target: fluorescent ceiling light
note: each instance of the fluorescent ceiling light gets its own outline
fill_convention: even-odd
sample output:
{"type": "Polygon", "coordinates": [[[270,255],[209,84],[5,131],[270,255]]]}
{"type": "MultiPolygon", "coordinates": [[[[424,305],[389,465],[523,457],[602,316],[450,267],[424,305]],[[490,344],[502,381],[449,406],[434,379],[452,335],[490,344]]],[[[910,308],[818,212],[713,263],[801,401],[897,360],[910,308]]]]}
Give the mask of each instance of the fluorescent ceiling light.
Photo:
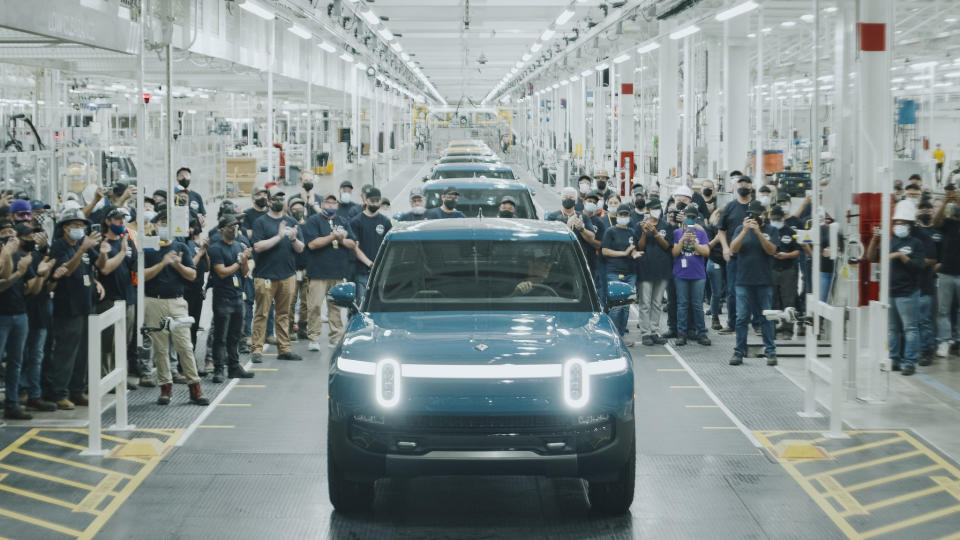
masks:
{"type": "Polygon", "coordinates": [[[761,32],[764,33],[768,33],[772,32],[772,28],[770,27],[764,27],[766,28],[762,28],[761,32]]]}
{"type": "Polygon", "coordinates": [[[810,14],[805,14],[800,17],[800,18],[803,22],[810,23],[814,22],[815,18],[814,15],[810,14]]]}
{"type": "Polygon", "coordinates": [[[555,31],[549,28],[542,33],[540,37],[541,41],[545,42],[549,40],[555,35],[555,31]]]}
{"type": "Polygon", "coordinates": [[[944,74],[944,77],[949,78],[960,78],[960,71],[956,71],[958,72],[951,72],[944,74]]]}
{"type": "Polygon", "coordinates": [[[394,35],[393,34],[388,28],[385,27],[380,30],[379,29],[379,34],[388,42],[393,40],[394,39],[394,35]]]}
{"type": "Polygon", "coordinates": [[[630,55],[626,53],[625,53],[614,58],[613,61],[614,64],[619,64],[624,62],[630,59],[630,55]]]}
{"type": "Polygon", "coordinates": [[[922,70],[935,67],[939,64],[935,61],[930,61],[926,62],[923,62],[910,65],[912,69],[917,70],[922,70]]]}
{"type": "Polygon", "coordinates": [[[609,65],[606,63],[602,63],[597,65],[594,69],[598,72],[608,69],[609,65]]]}
{"type": "Polygon", "coordinates": [[[579,80],[581,76],[577,75],[573,75],[569,80],[571,82],[575,82],[579,80]]]}
{"type": "Polygon", "coordinates": [[[532,57],[532,55],[528,53],[525,53],[521,58],[523,62],[525,62],[529,61],[532,57]]]}
{"type": "MultiPolygon", "coordinates": [[[[903,77],[897,77],[892,79],[891,78],[891,83],[900,83],[905,81],[905,78],[903,77]]],[[[960,76],[960,73],[958,73],[958,76],[960,76]]],[[[949,75],[950,74],[946,75],[949,76],[949,75]]]]}
{"type": "Polygon", "coordinates": [[[380,19],[379,18],[372,9],[370,9],[360,13],[361,17],[365,19],[369,24],[374,26],[380,23],[380,19]]]}
{"type": "Polygon", "coordinates": [[[266,20],[273,20],[276,16],[274,10],[260,3],[256,0],[241,0],[239,7],[250,13],[266,20]]]}
{"type": "Polygon", "coordinates": [[[838,8],[833,6],[825,8],[822,10],[827,13],[832,13],[836,12],[838,8]]]}
{"type": "Polygon", "coordinates": [[[751,39],[756,38],[756,34],[754,33],[750,33],[746,35],[748,36],[747,37],[751,39]]]}
{"type": "Polygon", "coordinates": [[[398,41],[392,43],[391,46],[392,49],[397,52],[401,52],[402,50],[402,46],[398,41]]]}
{"type": "Polygon", "coordinates": [[[561,26],[565,24],[572,18],[575,13],[574,11],[569,9],[565,9],[557,18],[555,22],[557,26],[561,26]]]}
{"type": "Polygon", "coordinates": [[[922,89],[925,87],[922,85],[908,85],[903,88],[906,90],[917,90],[922,89]]]}
{"type": "Polygon", "coordinates": [[[700,27],[696,26],[694,23],[688,26],[675,31],[669,34],[670,39],[676,40],[681,39],[696,33],[700,31],[700,27]]]}
{"type": "Polygon", "coordinates": [[[783,21],[781,24],[782,27],[792,27],[796,25],[796,22],[791,20],[786,20],[788,21],[783,21]]]}
{"type": "Polygon", "coordinates": [[[570,81],[567,80],[563,80],[559,82],[560,86],[564,86],[568,85],[570,81]]]}
{"type": "Polygon", "coordinates": [[[558,83],[554,83],[552,86],[553,89],[558,89],[560,85],[558,83]]]}
{"type": "Polygon", "coordinates": [[[523,62],[518,61],[515,65],[515,68],[519,69],[520,68],[523,66],[523,62]]]}
{"type": "Polygon", "coordinates": [[[312,33],[306,28],[297,24],[292,24],[288,29],[289,32],[302,38],[303,39],[309,39],[312,37],[312,33]]]}
{"type": "Polygon", "coordinates": [[[952,17],[944,19],[944,21],[947,23],[952,23],[950,24],[957,22],[957,19],[952,17]]]}
{"type": "Polygon", "coordinates": [[[366,70],[368,66],[364,63],[363,62],[359,62],[354,66],[358,69],[362,70],[366,70]]]}
{"type": "Polygon", "coordinates": [[[653,41],[638,48],[636,52],[642,54],[658,49],[660,46],[659,42],[653,41]]]}
{"type": "Polygon", "coordinates": [[[542,49],[542,44],[538,42],[531,46],[531,52],[535,53],[542,49]]]}
{"type": "Polygon", "coordinates": [[[340,55],[340,58],[345,61],[349,63],[351,63],[354,61],[354,57],[350,54],[346,52],[344,52],[344,53],[340,55]]]}
{"type": "Polygon", "coordinates": [[[584,71],[581,74],[582,77],[587,77],[593,73],[593,71],[592,69],[588,69],[584,71]]]}
{"type": "Polygon", "coordinates": [[[725,21],[749,12],[757,8],[758,4],[753,1],[748,1],[730,8],[717,14],[715,18],[718,21],[725,21]]]}
{"type": "Polygon", "coordinates": [[[514,67],[515,68],[511,68],[511,72],[512,74],[516,74],[518,72],[518,68],[514,67]]]}
{"type": "Polygon", "coordinates": [[[402,53],[401,55],[401,59],[405,62],[410,60],[410,58],[409,54],[406,53],[402,53]]]}
{"type": "Polygon", "coordinates": [[[318,45],[320,48],[327,52],[332,53],[336,52],[336,47],[333,46],[333,45],[326,41],[321,41],[318,45]]]}

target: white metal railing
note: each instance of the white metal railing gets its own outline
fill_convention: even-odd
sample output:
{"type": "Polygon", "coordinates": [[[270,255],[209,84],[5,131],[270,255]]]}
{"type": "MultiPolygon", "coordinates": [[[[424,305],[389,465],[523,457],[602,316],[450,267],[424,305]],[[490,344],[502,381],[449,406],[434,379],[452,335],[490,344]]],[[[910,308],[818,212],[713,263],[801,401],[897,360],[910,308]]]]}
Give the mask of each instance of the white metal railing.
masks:
{"type": "Polygon", "coordinates": [[[134,426],[128,425],[127,386],[126,304],[122,301],[118,301],[106,312],[99,314],[93,314],[88,317],[88,394],[89,406],[88,447],[80,455],[105,455],[101,442],[102,420],[102,399],[110,390],[115,389],[116,401],[115,409],[116,423],[108,429],[114,431],[131,430],[134,426]],[[111,372],[101,378],[101,331],[114,326],[114,342],[113,346],[115,366],[111,372]]]}
{"type": "Polygon", "coordinates": [[[829,412],[830,410],[829,431],[823,435],[829,438],[847,438],[842,429],[842,413],[844,397],[844,380],[846,355],[844,351],[844,334],[845,308],[841,306],[834,306],[819,300],[809,293],[806,300],[806,315],[817,320],[821,318],[830,322],[830,349],[829,364],[818,358],[818,336],[815,330],[806,332],[805,351],[805,359],[806,385],[804,399],[804,410],[797,414],[802,417],[811,418],[823,417],[816,409],[816,395],[818,380],[830,384],[829,412]]]}

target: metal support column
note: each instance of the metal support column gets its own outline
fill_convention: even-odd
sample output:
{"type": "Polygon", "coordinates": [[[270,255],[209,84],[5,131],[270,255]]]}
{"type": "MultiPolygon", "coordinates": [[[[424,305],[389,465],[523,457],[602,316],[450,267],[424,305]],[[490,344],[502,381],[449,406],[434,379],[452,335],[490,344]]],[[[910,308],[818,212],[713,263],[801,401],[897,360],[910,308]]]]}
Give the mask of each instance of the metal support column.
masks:
{"type": "Polygon", "coordinates": [[[763,112],[764,105],[763,92],[763,78],[764,68],[763,64],[764,50],[764,32],[761,30],[764,28],[763,7],[758,8],[758,24],[756,34],[757,48],[756,71],[756,83],[754,92],[755,100],[755,171],[754,176],[760,184],[764,184],[764,169],[763,165],[764,161],[763,152],[764,143],[763,138],[764,128],[763,123],[764,119],[763,112]]]}
{"type": "MultiPolygon", "coordinates": [[[[678,173],[678,127],[677,123],[678,81],[678,46],[676,40],[669,39],[664,41],[659,50],[659,76],[658,169],[657,179],[662,183],[678,173]]],[[[669,32],[675,26],[671,23],[661,22],[660,27],[661,34],[669,32]]]]}
{"type": "Polygon", "coordinates": [[[276,38],[276,22],[273,20],[269,22],[268,53],[267,92],[267,101],[266,140],[268,181],[275,180],[273,173],[273,155],[274,133],[274,115],[273,111],[274,103],[274,69],[276,38]]]}

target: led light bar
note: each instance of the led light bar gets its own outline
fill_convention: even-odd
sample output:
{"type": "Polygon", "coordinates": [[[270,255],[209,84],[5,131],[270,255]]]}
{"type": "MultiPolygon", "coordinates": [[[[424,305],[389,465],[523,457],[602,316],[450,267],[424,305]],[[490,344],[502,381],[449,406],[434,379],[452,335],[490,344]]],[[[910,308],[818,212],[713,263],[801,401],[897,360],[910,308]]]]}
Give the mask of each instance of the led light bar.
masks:
{"type": "Polygon", "coordinates": [[[360,12],[361,17],[365,20],[371,25],[375,26],[379,24],[380,20],[379,18],[372,9],[367,9],[369,10],[360,12]]]}
{"type": "Polygon", "coordinates": [[[406,53],[402,53],[401,55],[401,59],[405,62],[409,61],[411,57],[406,53]]]}
{"type": "Polygon", "coordinates": [[[590,76],[593,72],[593,70],[591,69],[587,69],[581,73],[581,76],[585,78],[586,77],[590,76]]]}
{"type": "Polygon", "coordinates": [[[276,15],[273,9],[260,3],[256,0],[240,0],[239,7],[252,14],[266,20],[271,20],[275,19],[276,15]]]}
{"type": "Polygon", "coordinates": [[[545,42],[549,40],[555,35],[555,31],[551,29],[548,28],[542,33],[540,37],[541,41],[545,42]]]}
{"type": "Polygon", "coordinates": [[[714,18],[718,21],[725,21],[749,12],[760,6],[755,1],[748,1],[737,5],[719,13],[714,18]]]}
{"type": "Polygon", "coordinates": [[[297,24],[292,24],[287,30],[291,33],[303,39],[308,39],[312,38],[312,33],[306,28],[297,24]]]}
{"type": "Polygon", "coordinates": [[[321,41],[318,45],[318,47],[329,53],[333,53],[336,52],[336,47],[326,41],[321,41]]]}
{"type": "Polygon", "coordinates": [[[686,27],[680,29],[669,34],[670,39],[676,40],[681,39],[694,34],[702,30],[697,25],[693,24],[686,27]]]}
{"type": "Polygon", "coordinates": [[[354,56],[346,52],[344,52],[344,53],[340,55],[340,58],[346,62],[351,63],[354,61],[354,56]]]}
{"type": "Polygon", "coordinates": [[[602,63],[597,65],[594,69],[598,72],[608,69],[609,65],[606,63],[602,63]]]}
{"type": "Polygon", "coordinates": [[[542,49],[542,44],[538,42],[531,46],[531,52],[535,53],[542,49]]]}
{"type": "Polygon", "coordinates": [[[613,63],[615,64],[619,64],[624,62],[630,59],[630,55],[625,53],[613,59],[613,63]]]}
{"type": "Polygon", "coordinates": [[[569,9],[565,9],[557,18],[554,23],[558,26],[561,26],[565,24],[574,16],[575,12],[569,9]]]}
{"type": "Polygon", "coordinates": [[[388,28],[384,27],[385,28],[380,29],[378,33],[388,42],[393,40],[395,36],[394,35],[388,28]]]}
{"type": "Polygon", "coordinates": [[[644,54],[650,52],[659,48],[660,44],[655,41],[646,44],[638,48],[636,52],[640,54],[644,54]]]}
{"type": "Polygon", "coordinates": [[[525,53],[521,58],[523,62],[525,62],[529,61],[532,57],[532,55],[528,53],[525,53]]]}
{"type": "Polygon", "coordinates": [[[396,41],[391,44],[391,48],[396,52],[398,52],[398,53],[402,51],[402,45],[397,41],[396,41]]]}
{"type": "Polygon", "coordinates": [[[401,367],[399,363],[392,359],[384,359],[377,363],[375,375],[375,394],[377,402],[380,406],[387,408],[395,407],[399,403],[401,394],[401,367]]]}

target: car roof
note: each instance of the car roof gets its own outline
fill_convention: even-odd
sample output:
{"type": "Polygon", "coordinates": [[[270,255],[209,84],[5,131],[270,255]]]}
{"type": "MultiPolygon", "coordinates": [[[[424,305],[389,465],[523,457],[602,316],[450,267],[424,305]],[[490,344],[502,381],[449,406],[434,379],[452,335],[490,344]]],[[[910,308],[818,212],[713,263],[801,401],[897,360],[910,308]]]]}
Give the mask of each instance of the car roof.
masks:
{"type": "Polygon", "coordinates": [[[439,219],[397,223],[385,237],[385,241],[454,240],[462,239],[483,240],[547,241],[576,241],[569,227],[560,222],[518,219],[482,218],[461,218],[459,219],[439,219]]]}
{"type": "Polygon", "coordinates": [[[436,167],[435,172],[450,171],[497,171],[512,170],[512,168],[506,165],[499,163],[452,163],[448,164],[440,164],[436,167]]]}
{"type": "Polygon", "coordinates": [[[435,179],[424,183],[422,188],[424,192],[428,191],[441,190],[451,186],[458,189],[493,189],[516,190],[529,190],[527,186],[516,180],[492,178],[451,178],[449,179],[435,179]]]}

